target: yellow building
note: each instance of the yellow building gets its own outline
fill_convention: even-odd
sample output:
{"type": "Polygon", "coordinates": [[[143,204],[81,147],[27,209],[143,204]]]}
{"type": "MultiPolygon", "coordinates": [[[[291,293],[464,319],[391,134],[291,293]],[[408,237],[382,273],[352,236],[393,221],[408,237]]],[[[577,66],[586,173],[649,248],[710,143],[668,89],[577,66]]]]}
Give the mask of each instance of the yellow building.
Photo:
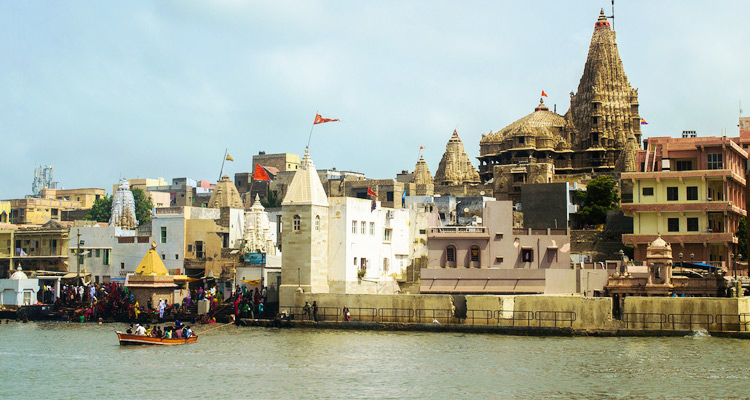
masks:
{"type": "Polygon", "coordinates": [[[10,221],[11,205],[10,201],[0,201],[0,223],[9,223],[10,221]]]}
{"type": "Polygon", "coordinates": [[[105,189],[99,188],[58,189],[53,189],[47,188],[42,191],[40,197],[45,199],[49,199],[71,201],[75,201],[80,203],[80,208],[89,209],[93,206],[94,202],[105,195],[106,195],[105,189]]]}
{"type": "Polygon", "coordinates": [[[69,223],[60,223],[51,221],[41,226],[18,227],[15,231],[9,232],[0,229],[0,266],[15,268],[11,264],[15,262],[15,267],[20,263],[25,271],[36,271],[41,270],[67,272],[69,223]],[[10,249],[7,249],[8,245],[10,239],[10,249]]]}
{"type": "Polygon", "coordinates": [[[633,234],[623,235],[623,242],[634,247],[634,256],[637,261],[646,261],[646,247],[659,235],[673,247],[675,261],[685,261],[706,262],[732,270],[731,257],[738,252],[736,232],[741,218],[746,215],[745,178],[744,168],[749,154],[730,139],[718,137],[686,137],[680,138],[659,137],[648,139],[647,149],[637,153],[638,172],[621,174],[622,211],[633,218],[633,234]]]}
{"type": "Polygon", "coordinates": [[[11,208],[10,219],[10,223],[17,224],[44,224],[50,221],[61,221],[61,212],[64,210],[73,210],[83,208],[81,202],[70,200],[62,200],[28,197],[27,198],[10,200],[11,208]]]}
{"type": "Polygon", "coordinates": [[[0,277],[9,277],[13,270],[15,270],[14,261],[14,245],[15,241],[14,236],[17,226],[8,224],[9,225],[0,225],[0,277]]]}
{"type": "MultiPolygon", "coordinates": [[[[129,179],[127,180],[130,190],[138,188],[146,192],[148,191],[147,188],[150,187],[169,186],[171,184],[162,177],[159,177],[155,179],[151,178],[147,178],[129,179]]],[[[113,184],[113,189],[112,193],[116,192],[121,183],[113,184]]]]}

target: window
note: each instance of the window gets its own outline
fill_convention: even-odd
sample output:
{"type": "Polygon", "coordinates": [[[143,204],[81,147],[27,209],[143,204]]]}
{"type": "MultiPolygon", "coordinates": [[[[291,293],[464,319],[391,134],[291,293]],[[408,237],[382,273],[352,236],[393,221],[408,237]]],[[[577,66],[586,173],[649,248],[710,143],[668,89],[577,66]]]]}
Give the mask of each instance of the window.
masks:
{"type": "Polygon", "coordinates": [[[683,171],[692,170],[692,161],[689,160],[685,161],[680,161],[678,160],[675,167],[676,171],[683,171]]]}
{"type": "Polygon", "coordinates": [[[525,144],[525,137],[521,136],[519,136],[518,139],[518,143],[521,144],[525,144]]]}
{"type": "Polygon", "coordinates": [[[193,250],[193,246],[192,244],[188,244],[187,247],[187,252],[192,252],[193,250]]]}
{"type": "Polygon", "coordinates": [[[696,186],[688,186],[686,189],[686,199],[689,200],[698,200],[698,187],[696,186]]]}
{"type": "Polygon", "coordinates": [[[654,194],[654,188],[652,187],[644,187],[642,190],[643,196],[653,196],[654,194]]]}
{"type": "Polygon", "coordinates": [[[449,262],[455,262],[456,260],[456,248],[453,246],[448,246],[446,249],[446,261],[449,262]]]}
{"type": "Polygon", "coordinates": [[[167,227],[161,227],[161,243],[167,243],[167,227]]]}
{"type": "Polygon", "coordinates": [[[315,219],[315,223],[314,227],[315,231],[319,231],[320,229],[320,216],[318,215],[316,215],[315,219]]]}
{"type": "Polygon", "coordinates": [[[177,254],[175,254],[175,260],[179,260],[179,255],[177,254]]]}
{"type": "Polygon", "coordinates": [[[166,254],[162,253],[162,259],[165,260],[166,258],[165,259],[165,255],[166,254]]]}
{"type": "Polygon", "coordinates": [[[670,201],[678,201],[679,198],[678,193],[678,187],[667,187],[667,200],[670,201]]]}
{"type": "Polygon", "coordinates": [[[518,183],[523,183],[524,181],[524,174],[513,174],[513,182],[518,183]]]}
{"type": "Polygon", "coordinates": [[[294,232],[298,232],[300,231],[301,223],[301,219],[299,215],[295,215],[293,218],[293,230],[294,232]]]}
{"type": "Polygon", "coordinates": [[[87,254],[87,258],[92,258],[93,256],[93,250],[90,250],[86,252],[87,254]]]}
{"type": "Polygon", "coordinates": [[[496,257],[495,259],[495,263],[502,263],[503,261],[503,257],[496,257]]]}
{"type": "Polygon", "coordinates": [[[419,234],[424,235],[427,233],[426,229],[420,229],[419,232],[419,234]]]}
{"type": "Polygon", "coordinates": [[[104,249],[103,252],[103,257],[102,264],[105,265],[109,265],[110,263],[109,257],[110,255],[110,250],[108,249],[104,249]]]}
{"type": "Polygon", "coordinates": [[[363,257],[363,258],[360,259],[360,269],[362,270],[366,270],[367,266],[367,259],[363,257]]]}
{"type": "Polygon", "coordinates": [[[360,225],[361,225],[361,234],[366,234],[366,227],[367,225],[365,221],[362,221],[360,225]]]}
{"type": "Polygon", "coordinates": [[[196,258],[201,259],[205,258],[205,254],[202,241],[196,241],[195,244],[195,254],[196,258]]]}
{"type": "Polygon", "coordinates": [[[668,232],[679,232],[679,218],[668,218],[667,221],[668,228],[668,232]]]}
{"type": "Polygon", "coordinates": [[[357,222],[358,221],[354,220],[352,222],[352,234],[356,234],[357,232],[357,222]]]}
{"type": "Polygon", "coordinates": [[[700,231],[699,230],[699,218],[687,218],[687,231],[694,232],[700,231]]]}
{"type": "Polygon", "coordinates": [[[370,222],[370,228],[369,233],[370,235],[374,235],[375,228],[375,224],[374,222],[370,222]]]}
{"type": "Polygon", "coordinates": [[[392,191],[388,191],[386,194],[386,201],[391,202],[395,201],[394,200],[394,192],[392,191]]]}
{"type": "Polygon", "coordinates": [[[710,153],[708,154],[707,155],[707,169],[711,170],[718,169],[723,169],[722,154],[720,153],[710,153]]]}
{"type": "Polygon", "coordinates": [[[100,258],[101,254],[101,250],[100,249],[96,249],[95,252],[95,256],[96,258],[100,258]]]}
{"type": "Polygon", "coordinates": [[[123,262],[121,262],[121,269],[124,269],[125,267],[125,263],[123,262]]]}
{"type": "Polygon", "coordinates": [[[476,246],[472,246],[470,252],[470,257],[472,262],[479,262],[480,260],[480,251],[479,247],[475,245],[476,246]]]}
{"type": "Polygon", "coordinates": [[[385,242],[389,242],[391,241],[392,229],[388,228],[384,229],[384,240],[385,242]]]}
{"type": "Polygon", "coordinates": [[[354,257],[353,260],[353,265],[357,266],[357,262],[358,258],[356,257],[354,257]]]}
{"type": "Polygon", "coordinates": [[[533,249],[525,248],[527,249],[522,249],[521,254],[522,262],[533,262],[533,249]]]}

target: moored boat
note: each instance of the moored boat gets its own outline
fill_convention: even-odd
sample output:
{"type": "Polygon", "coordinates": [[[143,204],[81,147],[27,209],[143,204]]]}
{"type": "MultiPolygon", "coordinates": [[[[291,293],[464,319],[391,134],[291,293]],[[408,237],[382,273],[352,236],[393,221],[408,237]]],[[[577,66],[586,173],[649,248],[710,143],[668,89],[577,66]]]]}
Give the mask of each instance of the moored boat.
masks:
{"type": "Polygon", "coordinates": [[[120,345],[178,345],[196,342],[198,337],[194,335],[188,338],[177,338],[173,339],[165,338],[159,338],[125,333],[118,331],[116,331],[120,345]]]}

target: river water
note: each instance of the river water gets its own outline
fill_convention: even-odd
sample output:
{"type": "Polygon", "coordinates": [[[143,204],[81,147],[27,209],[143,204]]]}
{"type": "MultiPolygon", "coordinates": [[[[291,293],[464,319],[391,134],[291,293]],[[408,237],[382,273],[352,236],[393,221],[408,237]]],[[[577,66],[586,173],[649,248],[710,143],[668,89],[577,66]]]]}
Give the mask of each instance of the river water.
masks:
{"type": "Polygon", "coordinates": [[[126,328],[121,324],[98,325],[51,322],[29,323],[12,322],[0,325],[0,398],[86,398],[149,399],[178,398],[383,398],[402,399],[508,398],[531,399],[551,398],[630,399],[653,398],[750,398],[750,340],[715,338],[701,333],[681,338],[644,338],[528,337],[476,334],[256,328],[228,326],[208,332],[192,345],[163,347],[145,346],[119,346],[113,330],[126,328]]]}

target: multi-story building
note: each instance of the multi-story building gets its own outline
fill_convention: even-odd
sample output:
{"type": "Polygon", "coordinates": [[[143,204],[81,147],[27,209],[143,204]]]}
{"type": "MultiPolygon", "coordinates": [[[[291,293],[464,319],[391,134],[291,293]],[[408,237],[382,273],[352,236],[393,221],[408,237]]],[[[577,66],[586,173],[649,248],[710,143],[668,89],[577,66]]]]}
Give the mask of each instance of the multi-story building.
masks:
{"type": "Polygon", "coordinates": [[[46,188],[41,191],[40,197],[44,199],[51,199],[71,201],[75,201],[80,203],[80,208],[89,209],[93,206],[94,202],[106,194],[105,189],[99,188],[58,189],[46,188]]]}
{"type": "Polygon", "coordinates": [[[0,223],[10,223],[11,205],[10,201],[0,201],[0,223]]]}
{"type": "Polygon", "coordinates": [[[580,279],[578,271],[570,268],[570,241],[568,231],[564,226],[558,229],[539,229],[513,228],[513,207],[511,201],[489,201],[484,205],[481,225],[446,226],[431,227],[428,234],[428,265],[421,270],[421,282],[420,293],[485,294],[560,293],[573,293],[577,291],[580,279]]]}
{"type": "Polygon", "coordinates": [[[50,221],[41,226],[18,227],[13,236],[14,245],[13,249],[16,266],[20,263],[23,269],[27,271],[53,271],[64,272],[68,270],[68,248],[69,224],[50,221]]]}
{"type": "Polygon", "coordinates": [[[629,216],[633,216],[633,234],[623,235],[623,243],[634,247],[635,261],[646,261],[646,247],[659,236],[671,245],[677,260],[681,252],[683,261],[702,261],[726,267],[731,255],[737,253],[737,238],[735,234],[741,217],[746,216],[746,189],[745,169],[748,153],[735,143],[734,139],[723,137],[698,137],[692,132],[686,132],[682,138],[662,137],[649,138],[646,142],[647,148],[637,153],[637,172],[623,173],[621,177],[621,209],[629,216]]]}
{"type": "Polygon", "coordinates": [[[14,199],[10,200],[11,208],[10,219],[10,223],[17,224],[44,224],[50,221],[61,221],[61,214],[63,210],[76,210],[82,208],[82,202],[71,200],[47,199],[43,198],[27,197],[22,199],[14,199]]]}

